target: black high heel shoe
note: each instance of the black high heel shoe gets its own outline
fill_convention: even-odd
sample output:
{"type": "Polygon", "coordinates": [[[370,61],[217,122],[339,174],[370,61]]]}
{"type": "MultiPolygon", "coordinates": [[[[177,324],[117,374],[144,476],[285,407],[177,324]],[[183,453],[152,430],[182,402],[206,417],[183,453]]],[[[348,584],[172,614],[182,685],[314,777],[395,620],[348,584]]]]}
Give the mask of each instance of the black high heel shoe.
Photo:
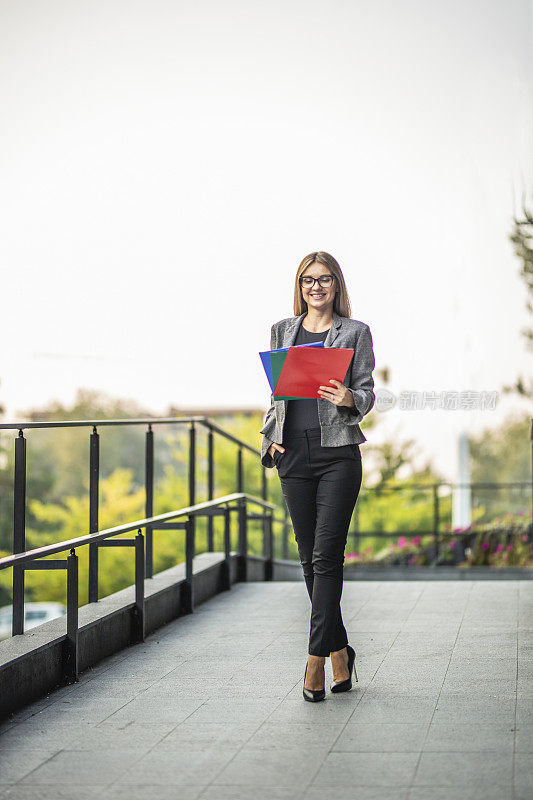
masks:
{"type": "Polygon", "coordinates": [[[304,699],[312,702],[316,702],[325,699],[326,694],[325,689],[313,690],[305,688],[305,679],[307,671],[307,663],[306,665],[304,679],[303,695],[304,699]]]}
{"type": "Polygon", "coordinates": [[[347,645],[348,659],[348,664],[349,678],[342,681],[334,681],[330,686],[331,693],[337,693],[351,690],[352,686],[351,673],[353,668],[356,682],[358,682],[357,673],[355,667],[355,652],[349,644],[347,645]]]}

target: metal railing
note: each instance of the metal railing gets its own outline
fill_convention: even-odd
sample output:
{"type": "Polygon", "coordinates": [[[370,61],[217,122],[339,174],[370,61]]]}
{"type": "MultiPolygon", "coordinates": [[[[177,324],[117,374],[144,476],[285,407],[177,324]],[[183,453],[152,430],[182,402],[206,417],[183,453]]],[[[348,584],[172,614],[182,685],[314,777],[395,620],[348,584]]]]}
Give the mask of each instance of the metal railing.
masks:
{"type": "MultiPolygon", "coordinates": [[[[78,537],[0,558],[0,570],[13,567],[13,580],[17,579],[20,587],[13,604],[13,635],[23,634],[24,602],[24,571],[28,569],[67,569],[67,628],[63,664],[64,680],[74,682],[78,680],[78,560],[75,549],[86,544],[90,547],[113,546],[133,546],[135,555],[135,600],[133,612],[134,621],[132,643],[145,641],[144,611],[145,551],[142,529],[161,530],[186,529],[184,598],[182,604],[182,613],[191,613],[194,609],[193,580],[193,561],[195,550],[194,518],[203,515],[212,519],[215,515],[224,515],[224,589],[230,589],[231,511],[238,511],[238,543],[239,567],[238,580],[246,580],[246,560],[248,547],[247,524],[249,519],[260,519],[264,520],[263,557],[265,566],[264,579],[271,580],[273,551],[272,524],[275,505],[255,496],[244,493],[234,493],[219,498],[78,537]],[[259,505],[263,510],[263,514],[248,514],[248,503],[259,505]],[[137,529],[137,535],[131,539],[112,539],[117,536],[137,529]],[[44,560],[49,556],[69,550],[68,558],[44,560]],[[186,520],[180,522],[170,521],[186,516],[186,520]]],[[[98,572],[92,577],[97,586],[98,572]]]]}
{"type": "MultiPolygon", "coordinates": [[[[215,481],[214,435],[218,436],[237,445],[236,478],[236,493],[244,494],[243,452],[247,451],[260,458],[260,451],[225,430],[207,417],[193,416],[177,418],[159,418],[63,421],[0,423],[0,430],[16,430],[19,434],[15,439],[13,522],[13,554],[24,554],[26,547],[26,455],[27,442],[24,430],[81,427],[91,428],[89,443],[89,534],[96,534],[99,530],[100,436],[97,429],[108,426],[146,425],[145,445],[145,521],[140,527],[145,527],[145,573],[147,578],[153,577],[153,531],[159,529],[157,521],[152,523],[154,495],[154,425],[189,425],[188,476],[188,495],[189,507],[196,506],[196,450],[197,426],[207,428],[207,500],[213,502],[215,481]]],[[[13,636],[23,633],[24,599],[24,568],[15,561],[13,565],[13,636]]],[[[100,542],[97,537],[89,541],[88,599],[90,603],[98,601],[98,546],[116,546],[115,542],[100,542]]],[[[208,550],[212,552],[214,539],[213,516],[209,514],[207,523],[208,550]]],[[[262,473],[261,492],[262,502],[268,506],[266,471],[263,467],[262,473]]],[[[283,521],[286,541],[288,528],[286,508],[283,521]]],[[[195,514],[191,514],[191,524],[194,536],[195,514]]],[[[168,529],[170,523],[161,523],[168,529]]],[[[132,530],[139,526],[134,526],[124,530],[132,530]]]]}

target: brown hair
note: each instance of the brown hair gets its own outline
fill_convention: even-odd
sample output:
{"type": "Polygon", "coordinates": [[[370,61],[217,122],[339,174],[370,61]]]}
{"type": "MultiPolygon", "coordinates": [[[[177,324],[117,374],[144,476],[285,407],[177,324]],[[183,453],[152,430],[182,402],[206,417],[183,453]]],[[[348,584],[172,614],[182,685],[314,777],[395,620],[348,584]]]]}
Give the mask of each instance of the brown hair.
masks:
{"type": "Polygon", "coordinates": [[[314,263],[318,263],[328,268],[331,274],[336,277],[336,292],[333,305],[334,311],[340,316],[351,318],[351,312],[350,303],[346,285],[342,271],[338,263],[334,257],[325,251],[318,251],[309,254],[301,261],[296,274],[294,292],[294,312],[295,316],[299,316],[307,311],[308,305],[303,299],[299,279],[302,274],[308,267],[314,263]]]}

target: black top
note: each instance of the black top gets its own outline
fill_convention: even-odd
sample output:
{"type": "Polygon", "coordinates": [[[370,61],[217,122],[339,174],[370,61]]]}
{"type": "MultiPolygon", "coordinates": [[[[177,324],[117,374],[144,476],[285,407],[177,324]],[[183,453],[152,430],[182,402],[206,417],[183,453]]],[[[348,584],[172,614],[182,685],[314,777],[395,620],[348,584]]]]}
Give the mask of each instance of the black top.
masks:
{"type": "MultiPolygon", "coordinates": [[[[318,415],[318,394],[316,399],[308,398],[302,398],[292,399],[287,401],[286,415],[284,426],[284,432],[301,432],[306,429],[313,428],[320,429],[320,425],[318,415]]],[[[294,345],[296,345],[325,340],[330,329],[316,333],[308,332],[301,323],[294,345]]]]}

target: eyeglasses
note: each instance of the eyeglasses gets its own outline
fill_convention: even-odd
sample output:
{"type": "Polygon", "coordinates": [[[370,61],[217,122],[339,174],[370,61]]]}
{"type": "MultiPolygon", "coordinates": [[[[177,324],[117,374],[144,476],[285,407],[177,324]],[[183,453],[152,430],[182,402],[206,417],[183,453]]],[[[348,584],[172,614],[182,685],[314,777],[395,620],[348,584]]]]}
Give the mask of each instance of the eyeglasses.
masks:
{"type": "Polygon", "coordinates": [[[300,285],[306,287],[306,288],[314,286],[315,281],[318,281],[319,285],[323,288],[327,288],[331,286],[335,277],[335,276],[326,274],[318,277],[319,278],[314,278],[310,276],[301,276],[299,279],[300,285]]]}

